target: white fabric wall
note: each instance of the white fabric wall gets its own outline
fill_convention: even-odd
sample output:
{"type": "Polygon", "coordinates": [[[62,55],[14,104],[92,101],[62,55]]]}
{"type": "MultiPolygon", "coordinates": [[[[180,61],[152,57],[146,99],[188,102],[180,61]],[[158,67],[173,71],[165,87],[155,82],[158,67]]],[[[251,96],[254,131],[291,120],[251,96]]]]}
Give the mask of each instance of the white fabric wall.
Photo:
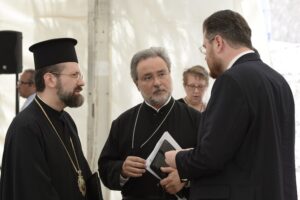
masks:
{"type": "MultiPolygon", "coordinates": [[[[111,121],[124,111],[142,101],[141,96],[130,78],[130,61],[133,54],[142,49],[152,46],[164,46],[169,53],[172,62],[173,96],[178,99],[184,95],[182,84],[182,73],[185,68],[196,64],[200,64],[206,67],[204,57],[197,48],[202,45],[202,22],[210,14],[221,9],[232,9],[240,12],[247,20],[253,31],[253,44],[259,51],[264,61],[270,63],[268,42],[267,44],[266,26],[260,0],[251,1],[241,0],[145,0],[35,0],[28,1],[20,0],[0,0],[0,30],[14,30],[23,32],[23,68],[33,68],[32,54],[28,51],[28,47],[32,44],[43,40],[58,37],[73,37],[78,40],[77,51],[81,67],[87,84],[83,92],[87,100],[82,107],[68,110],[76,122],[83,147],[93,170],[97,169],[97,159],[107,137],[111,121]],[[94,107],[95,114],[90,113],[94,107]]],[[[0,75],[0,155],[2,155],[2,147],[6,131],[15,113],[14,108],[14,75],[0,75]]],[[[104,199],[121,199],[118,192],[110,193],[106,190],[104,199]]],[[[206,97],[207,101],[209,97],[209,90],[206,97]]]]}
{"type": "Polygon", "coordinates": [[[204,57],[200,52],[198,48],[202,45],[202,22],[207,16],[220,9],[231,9],[240,11],[248,20],[250,25],[253,25],[253,33],[254,45],[259,48],[262,55],[266,50],[266,44],[259,5],[254,2],[242,1],[225,0],[221,3],[217,0],[206,1],[200,0],[166,0],[160,1],[146,0],[142,1],[138,0],[113,0],[111,4],[111,65],[111,79],[112,119],[116,118],[125,109],[130,107],[141,101],[141,96],[135,87],[130,76],[130,60],[134,53],[142,49],[154,46],[162,46],[166,48],[169,53],[172,62],[173,92],[175,98],[183,97],[184,91],[182,85],[182,73],[185,68],[196,64],[200,64],[207,67],[204,57]]]}
{"type": "Polygon", "coordinates": [[[174,96],[179,97],[183,95],[181,75],[183,68],[196,64],[204,64],[203,57],[197,48],[202,45],[201,38],[201,22],[206,14],[210,9],[206,9],[203,13],[203,1],[193,1],[193,6],[191,6],[191,1],[179,0],[152,1],[126,0],[122,1],[114,0],[111,7],[112,11],[111,56],[112,69],[111,70],[112,80],[111,84],[112,90],[112,119],[116,118],[124,110],[141,101],[141,97],[130,77],[130,61],[133,54],[142,49],[148,48],[152,46],[161,46],[165,47],[171,57],[172,67],[171,69],[173,78],[174,96]]]}

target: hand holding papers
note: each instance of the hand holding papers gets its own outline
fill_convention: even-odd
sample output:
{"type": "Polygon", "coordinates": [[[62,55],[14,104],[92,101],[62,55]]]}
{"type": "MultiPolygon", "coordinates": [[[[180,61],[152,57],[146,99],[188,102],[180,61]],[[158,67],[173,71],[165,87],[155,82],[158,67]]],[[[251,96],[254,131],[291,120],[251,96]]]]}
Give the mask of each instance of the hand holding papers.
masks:
{"type": "Polygon", "coordinates": [[[146,169],[152,174],[159,179],[161,179],[165,177],[167,175],[162,172],[161,173],[160,167],[164,167],[168,166],[165,162],[165,158],[164,153],[167,151],[173,150],[177,150],[181,149],[181,148],[171,135],[167,132],[165,132],[157,143],[153,150],[149,156],[146,160],[146,169]]]}
{"type": "Polygon", "coordinates": [[[160,178],[164,178],[167,177],[167,174],[162,172],[160,168],[162,167],[166,167],[168,166],[165,162],[165,155],[164,157],[165,152],[172,150],[176,150],[175,149],[167,140],[164,140],[160,147],[151,164],[150,163],[150,167],[160,178]]]}
{"type": "MultiPolygon", "coordinates": [[[[153,150],[146,160],[146,169],[157,178],[161,180],[162,178],[163,179],[168,175],[164,173],[163,173],[160,168],[169,166],[165,163],[165,152],[172,150],[180,150],[181,148],[171,135],[167,132],[165,132],[157,143],[153,150]]],[[[182,195],[180,191],[179,193],[175,194],[178,200],[186,200],[186,199],[183,194],[182,195]]]]}

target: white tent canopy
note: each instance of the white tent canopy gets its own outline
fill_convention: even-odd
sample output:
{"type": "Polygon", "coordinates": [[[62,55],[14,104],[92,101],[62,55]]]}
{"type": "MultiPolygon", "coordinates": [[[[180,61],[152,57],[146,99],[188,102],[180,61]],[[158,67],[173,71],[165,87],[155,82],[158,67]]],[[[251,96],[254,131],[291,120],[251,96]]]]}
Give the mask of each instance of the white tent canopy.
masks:
{"type": "MultiPolygon", "coordinates": [[[[133,54],[139,50],[153,46],[164,46],[171,57],[172,67],[171,72],[173,80],[173,96],[178,99],[184,95],[182,84],[182,73],[184,68],[199,64],[206,67],[204,56],[200,54],[198,47],[202,45],[202,22],[210,14],[221,9],[231,9],[240,12],[247,20],[253,31],[253,44],[259,51],[264,62],[271,63],[269,29],[268,1],[225,0],[221,1],[217,0],[206,1],[202,0],[72,0],[33,0],[29,1],[15,0],[6,1],[0,0],[0,30],[15,30],[23,33],[23,69],[33,68],[33,56],[27,49],[32,44],[43,40],[60,37],[72,37],[78,40],[76,48],[81,68],[83,72],[86,85],[84,92],[87,101],[82,107],[74,109],[67,109],[74,119],[78,127],[83,148],[93,171],[97,170],[97,160],[109,132],[111,121],[124,111],[142,101],[141,96],[132,81],[130,75],[130,61],[133,54]]],[[[3,144],[7,129],[15,113],[15,93],[15,75],[0,75],[0,122],[0,156],[2,152],[3,144]]],[[[284,68],[277,68],[284,74],[284,68]]],[[[209,99],[209,91],[205,99],[209,99]]],[[[110,193],[106,193],[106,200],[110,193]]],[[[21,104],[25,100],[21,99],[21,104]]]]}

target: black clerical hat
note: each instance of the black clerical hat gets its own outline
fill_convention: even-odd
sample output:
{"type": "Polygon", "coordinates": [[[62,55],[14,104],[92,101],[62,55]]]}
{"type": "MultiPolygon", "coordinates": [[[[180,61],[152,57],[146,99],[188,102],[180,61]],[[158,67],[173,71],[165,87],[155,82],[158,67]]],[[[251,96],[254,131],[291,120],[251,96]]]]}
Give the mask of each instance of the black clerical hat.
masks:
{"type": "Polygon", "coordinates": [[[33,45],[28,49],[32,52],[33,52],[35,65],[35,69],[37,70],[42,68],[45,67],[64,62],[77,62],[78,64],[78,61],[75,49],[75,45],[77,44],[77,40],[76,40],[72,38],[55,38],[57,39],[52,39],[40,42],[33,45]]]}

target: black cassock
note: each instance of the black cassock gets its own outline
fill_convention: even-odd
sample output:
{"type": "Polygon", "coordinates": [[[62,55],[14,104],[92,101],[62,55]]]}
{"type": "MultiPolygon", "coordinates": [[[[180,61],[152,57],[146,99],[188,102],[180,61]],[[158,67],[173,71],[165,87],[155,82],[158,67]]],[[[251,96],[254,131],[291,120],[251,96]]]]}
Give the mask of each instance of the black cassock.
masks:
{"type": "Polygon", "coordinates": [[[103,149],[98,162],[100,175],[102,181],[109,189],[116,190],[121,190],[123,197],[130,198],[137,198],[144,199],[148,197],[160,199],[174,199],[175,196],[167,195],[159,185],[159,180],[147,171],[142,177],[136,178],[130,178],[122,188],[120,184],[120,175],[123,163],[127,156],[138,156],[146,159],[152,151],[157,142],[165,131],[169,132],[171,136],[175,139],[182,148],[187,148],[194,147],[196,144],[197,132],[201,116],[201,113],[193,109],[182,103],[178,102],[171,98],[168,104],[161,108],[158,112],[146,104],[140,104],[128,110],[119,116],[112,124],[109,136],[103,149]],[[171,108],[171,110],[165,121],[151,139],[149,139],[150,136],[164,119],[171,108]],[[136,120],[136,127],[134,134],[134,126],[136,120]],[[139,116],[138,113],[139,107],[140,109],[139,116]],[[146,142],[142,147],[140,146],[146,142]]]}
{"type": "MultiPolygon", "coordinates": [[[[86,199],[80,192],[78,187],[77,180],[78,176],[61,142],[43,113],[41,109],[34,100],[26,109],[18,114],[14,119],[9,128],[6,136],[2,163],[0,189],[0,200],[82,200],[86,199]]],[[[92,174],[83,153],[75,124],[69,114],[64,111],[58,112],[48,106],[36,97],[44,109],[63,140],[73,161],[77,165],[70,139],[71,136],[78,161],[85,180],[92,174]]]]}

